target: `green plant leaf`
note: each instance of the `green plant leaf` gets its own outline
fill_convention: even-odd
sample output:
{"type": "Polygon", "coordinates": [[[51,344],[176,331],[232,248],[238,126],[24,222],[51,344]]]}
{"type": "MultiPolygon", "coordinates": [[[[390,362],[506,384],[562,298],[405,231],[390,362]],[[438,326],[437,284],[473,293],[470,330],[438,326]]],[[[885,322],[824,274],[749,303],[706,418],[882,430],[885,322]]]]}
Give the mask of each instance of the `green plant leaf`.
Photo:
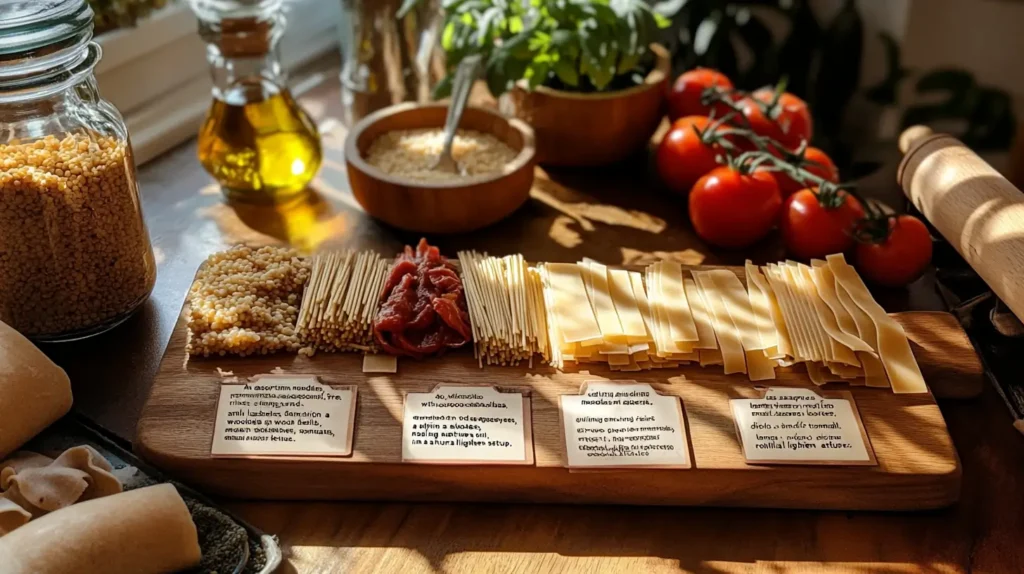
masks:
{"type": "Polygon", "coordinates": [[[562,58],[574,61],[579,58],[580,50],[580,45],[579,36],[575,33],[569,30],[558,29],[552,32],[551,37],[551,50],[559,54],[562,58]]]}
{"type": "Polygon", "coordinates": [[[498,94],[493,94],[496,96],[511,88],[517,81],[525,77],[527,68],[532,63],[528,60],[510,59],[505,64],[505,85],[503,90],[498,94]]]}
{"type": "Polygon", "coordinates": [[[595,18],[606,25],[614,28],[618,23],[619,19],[619,15],[608,5],[595,2],[596,3],[591,4],[595,18]]]}
{"type": "Polygon", "coordinates": [[[540,30],[536,30],[529,38],[528,43],[529,49],[534,52],[541,52],[547,50],[551,43],[552,36],[540,30]]]}
{"type": "Polygon", "coordinates": [[[441,44],[442,48],[446,51],[451,51],[454,47],[455,22],[448,22],[445,26],[443,32],[442,31],[441,44]]]}
{"type": "Polygon", "coordinates": [[[508,29],[511,34],[517,34],[521,32],[524,28],[523,19],[518,16],[514,16],[508,19],[508,29]]]}
{"type": "MultiPolygon", "coordinates": [[[[485,78],[489,91],[494,97],[498,97],[506,91],[509,83],[509,79],[505,71],[505,60],[499,59],[491,62],[485,67],[485,78]]],[[[495,55],[499,52],[495,50],[495,55]]]]}
{"type": "Polygon", "coordinates": [[[579,83],[579,74],[573,61],[562,59],[560,59],[554,63],[554,71],[558,78],[566,85],[576,87],[579,83]]]}
{"type": "Polygon", "coordinates": [[[611,44],[606,37],[602,37],[606,30],[601,28],[587,29],[581,28],[578,32],[581,38],[582,53],[580,74],[588,76],[595,87],[600,90],[606,87],[614,77],[615,73],[614,57],[618,54],[612,55],[611,44]]]}
{"type": "Polygon", "coordinates": [[[433,100],[439,100],[450,96],[452,91],[453,83],[453,75],[448,72],[434,87],[431,96],[433,100]]]}
{"type": "Polygon", "coordinates": [[[545,82],[548,78],[551,68],[551,64],[547,62],[536,62],[537,61],[528,66],[524,75],[528,81],[528,85],[530,89],[533,89],[545,82]]]}

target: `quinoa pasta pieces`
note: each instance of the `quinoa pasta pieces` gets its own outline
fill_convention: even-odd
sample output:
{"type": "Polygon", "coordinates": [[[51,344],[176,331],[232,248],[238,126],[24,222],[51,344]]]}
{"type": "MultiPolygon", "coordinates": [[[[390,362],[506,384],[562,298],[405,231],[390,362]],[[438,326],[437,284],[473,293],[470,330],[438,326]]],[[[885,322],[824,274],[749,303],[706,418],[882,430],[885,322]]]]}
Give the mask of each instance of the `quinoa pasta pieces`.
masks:
{"type": "Polygon", "coordinates": [[[189,336],[187,350],[190,355],[207,356],[233,354],[242,356],[287,351],[297,352],[301,345],[296,326],[303,288],[310,276],[310,263],[290,248],[236,246],[228,250],[211,255],[199,272],[189,294],[190,307],[188,316],[189,336]]]}

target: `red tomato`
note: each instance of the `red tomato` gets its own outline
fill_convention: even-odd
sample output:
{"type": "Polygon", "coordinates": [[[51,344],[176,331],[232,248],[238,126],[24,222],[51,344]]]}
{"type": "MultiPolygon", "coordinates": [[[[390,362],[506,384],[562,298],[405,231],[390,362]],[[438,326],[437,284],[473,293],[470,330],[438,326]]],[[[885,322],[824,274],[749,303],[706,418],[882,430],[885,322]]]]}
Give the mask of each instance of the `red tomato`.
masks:
{"type": "Polygon", "coordinates": [[[718,166],[716,156],[725,152],[718,146],[705,144],[693,129],[706,130],[711,122],[706,116],[692,116],[676,120],[659,145],[656,157],[657,168],[661,178],[673,192],[683,195],[687,194],[699,178],[718,166]]]}
{"type": "Polygon", "coordinates": [[[831,254],[844,252],[852,248],[855,241],[852,234],[856,223],[865,217],[865,213],[863,208],[855,197],[843,191],[838,191],[839,197],[830,198],[839,205],[832,206],[826,205],[831,199],[819,196],[816,189],[804,189],[789,196],[783,204],[780,221],[780,229],[787,252],[797,258],[805,260],[824,257],[831,254]]]}
{"type": "Polygon", "coordinates": [[[859,243],[855,252],[855,265],[863,276],[873,282],[884,286],[895,287],[903,286],[918,278],[924,271],[932,258],[932,241],[927,227],[918,218],[908,215],[901,215],[890,221],[888,236],[879,243],[859,243]]]}
{"type": "MultiPolygon", "coordinates": [[[[828,181],[839,183],[839,172],[831,158],[820,149],[813,147],[808,147],[804,157],[806,161],[800,167],[809,172],[828,181]]],[[[784,198],[789,196],[814,184],[806,184],[798,182],[784,172],[774,172],[777,181],[784,198]]]]}
{"type": "Polygon", "coordinates": [[[774,89],[763,88],[754,92],[751,97],[745,98],[738,103],[741,109],[754,131],[759,134],[771,138],[791,150],[797,149],[804,140],[810,142],[813,132],[813,122],[807,104],[798,97],[787,92],[782,94],[777,102],[772,106],[775,95],[774,89]]]}
{"type": "Polygon", "coordinates": [[[750,174],[744,174],[728,166],[720,166],[704,176],[694,185],[689,197],[689,213],[691,221],[698,235],[709,244],[727,248],[740,248],[749,246],[766,236],[775,224],[782,201],[778,186],[770,173],[761,171],[750,174]]]}
{"type": "Polygon", "coordinates": [[[732,90],[733,85],[727,76],[713,69],[697,68],[681,74],[672,86],[668,95],[669,117],[673,120],[689,116],[709,116],[714,108],[716,118],[720,118],[729,111],[728,107],[721,104],[714,106],[705,106],[701,101],[704,90],[711,87],[720,87],[732,90]]]}

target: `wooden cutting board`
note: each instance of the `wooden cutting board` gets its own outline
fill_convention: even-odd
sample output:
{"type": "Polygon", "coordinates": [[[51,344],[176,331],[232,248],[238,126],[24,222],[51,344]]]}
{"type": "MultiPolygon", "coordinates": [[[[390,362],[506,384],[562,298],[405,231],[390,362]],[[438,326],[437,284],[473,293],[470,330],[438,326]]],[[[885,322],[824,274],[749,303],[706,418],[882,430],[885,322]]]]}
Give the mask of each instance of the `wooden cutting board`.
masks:
{"type": "MultiPolygon", "coordinates": [[[[398,375],[362,374],[360,354],[318,354],[312,358],[286,354],[244,358],[185,359],[187,328],[183,309],[140,419],[135,448],[141,456],[194,487],[223,496],[253,499],[391,500],[690,505],[867,510],[910,510],[943,507],[959,499],[961,465],[933,395],[897,395],[885,390],[833,385],[826,387],[851,390],[878,462],[877,466],[749,466],[742,457],[728,400],[750,395],[753,384],[743,375],[723,375],[721,365],[623,373],[590,363],[565,373],[548,367],[479,367],[470,350],[422,361],[401,359],[398,375]],[[221,379],[217,367],[243,377],[266,373],[278,366],[291,374],[316,374],[324,383],[359,386],[353,455],[349,458],[239,459],[211,458],[210,452],[221,379]],[[649,383],[660,393],[680,396],[685,410],[693,468],[686,470],[658,469],[571,471],[564,468],[564,440],[557,407],[559,394],[576,394],[584,380],[631,380],[649,383]],[[535,466],[462,466],[403,464],[400,459],[403,392],[427,392],[439,383],[499,384],[531,387],[535,466]]],[[[982,369],[972,346],[952,314],[936,312],[907,312],[892,315],[905,327],[927,383],[940,395],[966,396],[981,388],[982,369]]],[[[780,369],[774,385],[815,388],[802,370],[780,369]]]]}

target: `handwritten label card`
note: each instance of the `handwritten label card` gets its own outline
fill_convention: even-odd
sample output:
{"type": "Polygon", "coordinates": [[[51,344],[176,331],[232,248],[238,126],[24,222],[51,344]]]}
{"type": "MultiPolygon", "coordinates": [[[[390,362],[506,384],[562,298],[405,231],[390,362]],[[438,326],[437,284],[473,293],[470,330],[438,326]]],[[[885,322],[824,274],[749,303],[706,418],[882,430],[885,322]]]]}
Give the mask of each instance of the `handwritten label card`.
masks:
{"type": "Polygon", "coordinates": [[[352,454],[356,390],[354,386],[333,388],[320,383],[316,377],[263,375],[247,384],[222,384],[211,452],[213,457],[283,456],[346,456],[352,454]]]}
{"type": "Polygon", "coordinates": [[[491,386],[440,385],[429,393],[408,393],[405,398],[403,429],[403,461],[421,463],[474,464],[533,464],[533,449],[529,399],[520,392],[502,392],[491,386]]]}
{"type": "Polygon", "coordinates": [[[660,395],[648,384],[630,381],[626,383],[592,381],[584,384],[579,395],[564,395],[560,397],[567,454],[567,466],[571,468],[661,467],[670,468],[687,468],[691,467],[680,398],[660,395]]]}
{"type": "Polygon", "coordinates": [[[747,462],[754,464],[817,464],[872,465],[876,462],[851,394],[847,392],[821,395],[810,389],[771,387],[761,399],[734,399],[730,401],[736,426],[747,462]]]}

